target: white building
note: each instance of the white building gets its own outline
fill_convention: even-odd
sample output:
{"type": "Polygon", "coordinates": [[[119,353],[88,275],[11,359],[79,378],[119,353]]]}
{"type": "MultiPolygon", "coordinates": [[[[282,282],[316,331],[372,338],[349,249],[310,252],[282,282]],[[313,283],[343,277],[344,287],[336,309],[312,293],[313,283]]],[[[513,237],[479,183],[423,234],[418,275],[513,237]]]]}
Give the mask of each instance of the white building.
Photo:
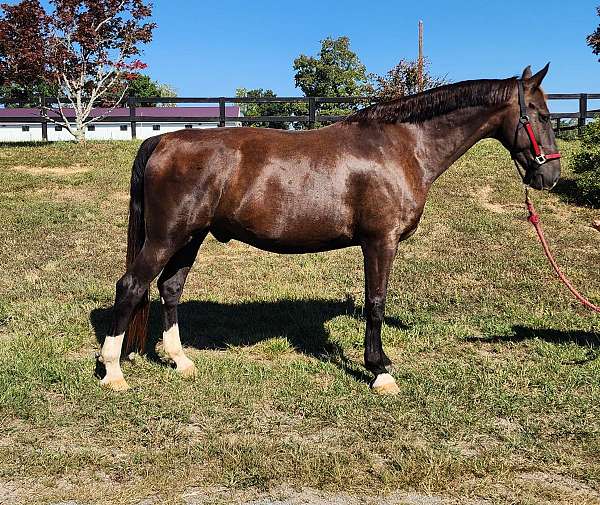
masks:
{"type": "MultiPolygon", "coordinates": [[[[159,134],[187,128],[213,128],[218,126],[219,107],[136,107],[136,118],[141,120],[135,123],[135,138],[144,139],[159,134]],[[168,121],[169,116],[178,118],[177,122],[168,121]],[[143,122],[144,116],[152,120],[143,122]]],[[[0,108],[0,142],[43,141],[43,128],[40,122],[40,110],[36,108],[0,108]],[[36,122],[26,121],[33,118],[36,122]]],[[[129,108],[117,108],[110,112],[110,121],[95,122],[87,126],[86,139],[93,140],[128,140],[132,138],[129,108]]],[[[47,122],[47,141],[67,141],[74,139],[66,128],[47,122]]],[[[239,106],[225,106],[225,117],[242,117],[239,106]]],[[[106,109],[95,109],[91,114],[96,117],[107,113],[106,109]]],[[[225,126],[241,126],[241,122],[233,121],[227,121],[225,126]]],[[[65,108],[65,115],[70,118],[69,110],[65,108]]]]}

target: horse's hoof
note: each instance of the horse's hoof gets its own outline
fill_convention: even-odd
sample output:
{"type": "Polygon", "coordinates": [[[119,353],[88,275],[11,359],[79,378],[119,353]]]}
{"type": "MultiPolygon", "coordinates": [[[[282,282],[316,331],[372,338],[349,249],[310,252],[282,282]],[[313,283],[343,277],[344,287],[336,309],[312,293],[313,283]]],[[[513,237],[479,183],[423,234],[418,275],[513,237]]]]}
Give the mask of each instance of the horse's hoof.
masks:
{"type": "Polygon", "coordinates": [[[394,379],[390,374],[385,373],[383,374],[379,374],[374,381],[371,386],[372,390],[375,394],[384,395],[394,395],[399,394],[400,390],[396,383],[394,379]]]}
{"type": "Polygon", "coordinates": [[[184,378],[188,378],[192,379],[196,377],[197,373],[197,370],[195,366],[191,361],[190,364],[185,366],[181,368],[177,367],[177,372],[184,378]]]}
{"type": "Polygon", "coordinates": [[[130,387],[124,378],[110,380],[106,377],[100,381],[101,385],[108,388],[118,392],[125,391],[130,389],[130,387]]]}

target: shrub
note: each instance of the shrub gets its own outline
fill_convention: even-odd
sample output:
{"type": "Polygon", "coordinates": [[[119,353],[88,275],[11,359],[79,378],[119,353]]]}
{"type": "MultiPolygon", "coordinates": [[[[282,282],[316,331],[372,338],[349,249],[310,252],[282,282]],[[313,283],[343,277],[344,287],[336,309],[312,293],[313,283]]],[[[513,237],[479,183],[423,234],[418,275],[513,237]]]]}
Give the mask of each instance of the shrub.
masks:
{"type": "Polygon", "coordinates": [[[562,140],[579,140],[579,136],[577,123],[578,123],[577,119],[562,119],[560,123],[561,125],[561,130],[557,132],[556,137],[562,140]]]}
{"type": "Polygon", "coordinates": [[[578,190],[582,198],[587,202],[594,206],[600,206],[600,120],[596,120],[586,126],[583,133],[581,149],[575,156],[573,167],[578,190]]]}

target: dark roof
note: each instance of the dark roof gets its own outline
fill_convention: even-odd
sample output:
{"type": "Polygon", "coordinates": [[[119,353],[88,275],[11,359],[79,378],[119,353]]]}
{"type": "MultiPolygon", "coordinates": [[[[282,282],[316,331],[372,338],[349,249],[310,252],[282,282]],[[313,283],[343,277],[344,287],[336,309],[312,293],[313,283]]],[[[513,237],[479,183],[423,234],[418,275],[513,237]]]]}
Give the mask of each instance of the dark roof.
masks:
{"type": "MultiPolygon", "coordinates": [[[[219,117],[219,106],[213,107],[136,107],[136,116],[141,117],[171,117],[169,116],[188,118],[219,117]]],[[[40,114],[39,108],[0,108],[0,119],[3,117],[35,117],[39,118],[40,114]]],[[[116,108],[110,112],[109,116],[117,118],[125,117],[129,117],[129,108],[116,108]]],[[[239,106],[225,106],[225,115],[229,117],[238,117],[241,115],[239,106]]],[[[109,109],[101,108],[97,108],[92,111],[91,116],[96,117],[106,114],[109,109]]],[[[64,108],[64,112],[67,117],[75,117],[72,109],[64,108]]],[[[48,115],[52,115],[51,111],[48,115]]]]}

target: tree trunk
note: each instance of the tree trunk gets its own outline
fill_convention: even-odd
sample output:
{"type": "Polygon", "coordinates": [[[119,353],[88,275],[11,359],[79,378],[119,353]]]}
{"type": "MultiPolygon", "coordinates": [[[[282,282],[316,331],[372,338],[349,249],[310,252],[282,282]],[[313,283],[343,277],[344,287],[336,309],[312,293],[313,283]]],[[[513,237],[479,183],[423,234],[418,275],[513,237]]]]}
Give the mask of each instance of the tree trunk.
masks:
{"type": "Polygon", "coordinates": [[[78,125],[77,124],[73,130],[73,134],[77,143],[81,143],[85,142],[85,127],[78,125]]]}

